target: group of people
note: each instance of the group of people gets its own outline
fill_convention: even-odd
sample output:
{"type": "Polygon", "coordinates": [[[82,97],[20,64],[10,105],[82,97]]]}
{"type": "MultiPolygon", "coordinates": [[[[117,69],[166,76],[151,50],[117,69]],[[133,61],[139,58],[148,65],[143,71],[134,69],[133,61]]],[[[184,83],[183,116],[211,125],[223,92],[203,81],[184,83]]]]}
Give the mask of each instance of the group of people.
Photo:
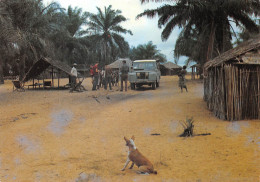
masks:
{"type": "Polygon", "coordinates": [[[92,78],[92,83],[93,85],[92,90],[97,90],[102,87],[104,87],[105,91],[109,85],[109,89],[112,90],[112,85],[115,86],[117,86],[119,79],[119,73],[118,71],[114,71],[107,65],[106,64],[105,69],[99,69],[99,66],[97,62],[95,65],[90,67],[90,74],[92,78]]]}
{"type": "MultiPolygon", "coordinates": [[[[92,78],[92,83],[93,85],[92,90],[94,91],[104,86],[104,89],[107,90],[107,86],[109,86],[109,89],[112,90],[112,85],[117,87],[119,80],[119,75],[120,77],[121,83],[121,87],[120,91],[123,91],[124,88],[126,92],[127,91],[127,87],[128,77],[129,67],[126,63],[126,61],[123,61],[123,64],[119,70],[120,71],[114,71],[107,65],[106,64],[105,69],[99,69],[99,64],[97,63],[93,66],[90,67],[90,74],[92,78]]],[[[181,88],[181,92],[183,92],[183,88],[185,88],[187,93],[188,91],[187,89],[185,75],[187,74],[186,67],[187,66],[183,66],[182,70],[180,71],[178,75],[179,79],[179,87],[181,88]]],[[[72,68],[71,70],[71,74],[74,75],[72,79],[72,83],[77,83],[77,71],[75,67],[77,63],[74,63],[72,68]]]]}
{"type": "MultiPolygon", "coordinates": [[[[123,91],[123,83],[124,85],[125,91],[127,91],[127,85],[128,77],[129,67],[126,63],[126,61],[122,61],[123,64],[119,70],[120,71],[113,71],[109,65],[106,65],[104,69],[100,68],[98,63],[95,64],[90,66],[90,73],[92,80],[92,89],[93,91],[97,90],[103,86],[106,91],[108,88],[109,85],[109,89],[112,90],[112,86],[117,86],[120,79],[121,81],[121,87],[120,91],[123,91]]],[[[76,65],[76,63],[74,63],[72,68],[71,70],[71,74],[74,75],[72,79],[72,83],[77,83],[77,71],[75,67],[76,65]]]]}

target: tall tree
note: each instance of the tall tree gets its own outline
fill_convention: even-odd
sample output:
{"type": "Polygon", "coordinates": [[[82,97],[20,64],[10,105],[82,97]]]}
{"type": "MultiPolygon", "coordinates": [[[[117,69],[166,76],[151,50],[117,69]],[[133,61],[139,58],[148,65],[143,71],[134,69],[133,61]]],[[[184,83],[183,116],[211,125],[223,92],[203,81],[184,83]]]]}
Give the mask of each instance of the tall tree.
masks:
{"type": "MultiPolygon", "coordinates": [[[[177,26],[184,29],[183,38],[191,35],[195,27],[198,32],[199,36],[204,38],[197,42],[200,43],[207,43],[207,49],[201,49],[200,54],[205,55],[203,59],[199,61],[203,64],[206,61],[217,55],[217,54],[225,51],[231,48],[232,44],[231,45],[232,35],[231,37],[232,30],[231,21],[235,22],[236,25],[244,25],[246,29],[252,32],[258,32],[257,24],[252,20],[250,15],[259,16],[260,3],[259,0],[228,0],[230,1],[222,0],[178,0],[172,1],[173,5],[167,4],[157,9],[147,10],[137,16],[137,18],[144,16],[153,18],[155,15],[159,15],[158,26],[160,28],[164,27],[162,34],[162,40],[167,40],[171,34],[173,29],[177,26]]],[[[148,0],[141,0],[142,3],[150,1],[148,0]]]]}
{"type": "Polygon", "coordinates": [[[0,2],[0,47],[0,84],[3,84],[4,82],[4,78],[3,80],[4,74],[4,69],[5,61],[8,57],[13,56],[16,52],[17,51],[16,46],[14,43],[19,41],[21,37],[20,37],[19,33],[15,30],[12,24],[12,20],[8,11],[7,10],[6,0],[0,2]]]}
{"type": "Polygon", "coordinates": [[[31,64],[44,54],[46,44],[46,40],[48,35],[52,28],[51,23],[53,19],[52,16],[55,12],[59,10],[59,5],[55,3],[51,3],[49,6],[44,6],[41,0],[35,1],[37,0],[18,0],[20,1],[12,0],[5,1],[6,9],[8,13],[12,20],[12,25],[17,33],[18,32],[21,37],[21,41],[12,43],[16,43],[19,50],[19,58],[18,56],[19,64],[20,80],[22,80],[25,74],[25,70],[29,68],[31,64]]]}
{"type": "Polygon", "coordinates": [[[156,48],[158,47],[151,42],[153,41],[149,41],[147,44],[139,45],[135,48],[134,46],[130,51],[130,57],[132,60],[145,59],[157,59],[161,62],[166,62],[166,56],[159,52],[161,51],[156,48]]]}
{"type": "Polygon", "coordinates": [[[57,51],[55,56],[62,61],[71,64],[74,62],[80,63],[84,63],[85,59],[83,58],[86,57],[88,50],[87,45],[88,47],[88,42],[84,36],[86,36],[88,32],[82,27],[87,24],[88,18],[90,14],[87,12],[83,12],[82,9],[77,7],[73,8],[70,5],[67,10],[68,11],[65,11],[61,12],[57,18],[59,22],[60,23],[56,24],[56,29],[49,38],[55,43],[55,47],[57,48],[57,51]]]}
{"type": "MultiPolygon", "coordinates": [[[[245,27],[241,27],[242,31],[243,32],[239,32],[237,38],[236,36],[237,40],[235,43],[236,45],[248,40],[255,37],[256,35],[257,37],[257,34],[253,32],[253,33],[248,31],[245,27]]],[[[260,31],[260,19],[256,19],[255,22],[257,23],[259,31],[260,31]]]]}
{"type": "Polygon", "coordinates": [[[93,51],[100,55],[100,60],[102,64],[106,64],[112,61],[112,59],[113,53],[117,52],[122,53],[128,52],[129,46],[122,35],[120,34],[125,34],[130,33],[128,34],[133,35],[131,31],[124,28],[120,25],[123,21],[124,22],[128,20],[122,15],[120,10],[113,10],[111,5],[109,6],[104,8],[104,11],[97,7],[98,12],[97,14],[93,14],[90,16],[90,20],[87,24],[89,28],[88,29],[91,35],[89,37],[91,41],[95,42],[94,46],[92,47],[93,51]]]}

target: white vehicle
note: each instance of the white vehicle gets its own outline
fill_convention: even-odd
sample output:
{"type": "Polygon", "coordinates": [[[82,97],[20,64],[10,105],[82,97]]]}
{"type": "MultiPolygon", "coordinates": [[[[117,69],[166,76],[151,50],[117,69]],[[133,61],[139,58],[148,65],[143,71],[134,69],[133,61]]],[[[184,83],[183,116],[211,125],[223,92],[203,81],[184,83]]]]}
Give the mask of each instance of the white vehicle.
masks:
{"type": "Polygon", "coordinates": [[[133,90],[137,87],[141,87],[143,85],[148,85],[152,87],[152,89],[157,89],[155,88],[160,86],[159,85],[161,74],[158,62],[155,60],[137,60],[133,62],[133,69],[128,74],[128,79],[131,85],[131,89],[133,90]]]}

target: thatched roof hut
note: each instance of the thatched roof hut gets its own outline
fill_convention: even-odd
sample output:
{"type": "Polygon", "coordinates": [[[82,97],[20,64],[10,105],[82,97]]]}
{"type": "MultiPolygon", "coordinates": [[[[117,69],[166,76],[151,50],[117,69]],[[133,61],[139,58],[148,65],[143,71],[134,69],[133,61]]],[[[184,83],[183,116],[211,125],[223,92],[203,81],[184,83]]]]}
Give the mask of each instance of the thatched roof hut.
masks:
{"type": "Polygon", "coordinates": [[[204,99],[207,103],[208,108],[220,119],[231,120],[256,119],[260,119],[260,34],[259,36],[244,43],[224,53],[208,62],[204,66],[204,99]]]}
{"type": "Polygon", "coordinates": [[[194,80],[195,79],[195,75],[197,75],[197,77],[198,77],[200,73],[201,65],[199,64],[195,64],[191,66],[192,70],[191,75],[191,79],[194,80]]]}
{"type": "Polygon", "coordinates": [[[37,77],[38,76],[49,67],[52,66],[52,68],[56,68],[56,69],[60,70],[70,76],[74,76],[71,73],[71,67],[64,63],[59,61],[48,58],[41,57],[37,62],[36,61],[26,74],[23,80],[23,82],[29,81],[29,80],[37,77]]]}
{"type": "MultiPolygon", "coordinates": [[[[68,65],[62,62],[48,58],[41,57],[37,62],[36,61],[26,74],[24,78],[23,77],[23,82],[26,82],[32,79],[33,79],[33,85],[34,83],[34,79],[36,78],[46,70],[49,70],[51,73],[51,77],[52,81],[51,84],[53,87],[54,71],[55,70],[59,71],[57,72],[62,72],[69,76],[73,76],[71,73],[71,67],[68,65]]],[[[60,75],[58,73],[58,88],[59,86],[59,79],[60,75]]]]}
{"type": "Polygon", "coordinates": [[[160,70],[162,75],[177,75],[178,73],[182,68],[182,67],[178,65],[171,62],[167,62],[160,65],[160,70]]]}
{"type": "Polygon", "coordinates": [[[132,65],[132,61],[128,58],[120,58],[114,62],[110,64],[109,65],[110,68],[113,69],[120,69],[123,64],[123,63],[121,62],[126,61],[126,63],[129,67],[130,69],[132,65]]]}

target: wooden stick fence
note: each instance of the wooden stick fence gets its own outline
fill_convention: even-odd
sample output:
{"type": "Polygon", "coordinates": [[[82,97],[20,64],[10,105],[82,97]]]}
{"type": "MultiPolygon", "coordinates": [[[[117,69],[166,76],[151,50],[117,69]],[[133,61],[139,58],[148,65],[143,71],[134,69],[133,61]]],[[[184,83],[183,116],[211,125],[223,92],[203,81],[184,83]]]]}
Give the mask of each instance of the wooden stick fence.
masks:
{"type": "Polygon", "coordinates": [[[208,108],[213,111],[214,115],[221,119],[231,120],[256,119],[260,119],[260,65],[230,64],[226,64],[224,65],[210,68],[208,71],[208,77],[204,79],[204,99],[206,100],[208,108]]]}

